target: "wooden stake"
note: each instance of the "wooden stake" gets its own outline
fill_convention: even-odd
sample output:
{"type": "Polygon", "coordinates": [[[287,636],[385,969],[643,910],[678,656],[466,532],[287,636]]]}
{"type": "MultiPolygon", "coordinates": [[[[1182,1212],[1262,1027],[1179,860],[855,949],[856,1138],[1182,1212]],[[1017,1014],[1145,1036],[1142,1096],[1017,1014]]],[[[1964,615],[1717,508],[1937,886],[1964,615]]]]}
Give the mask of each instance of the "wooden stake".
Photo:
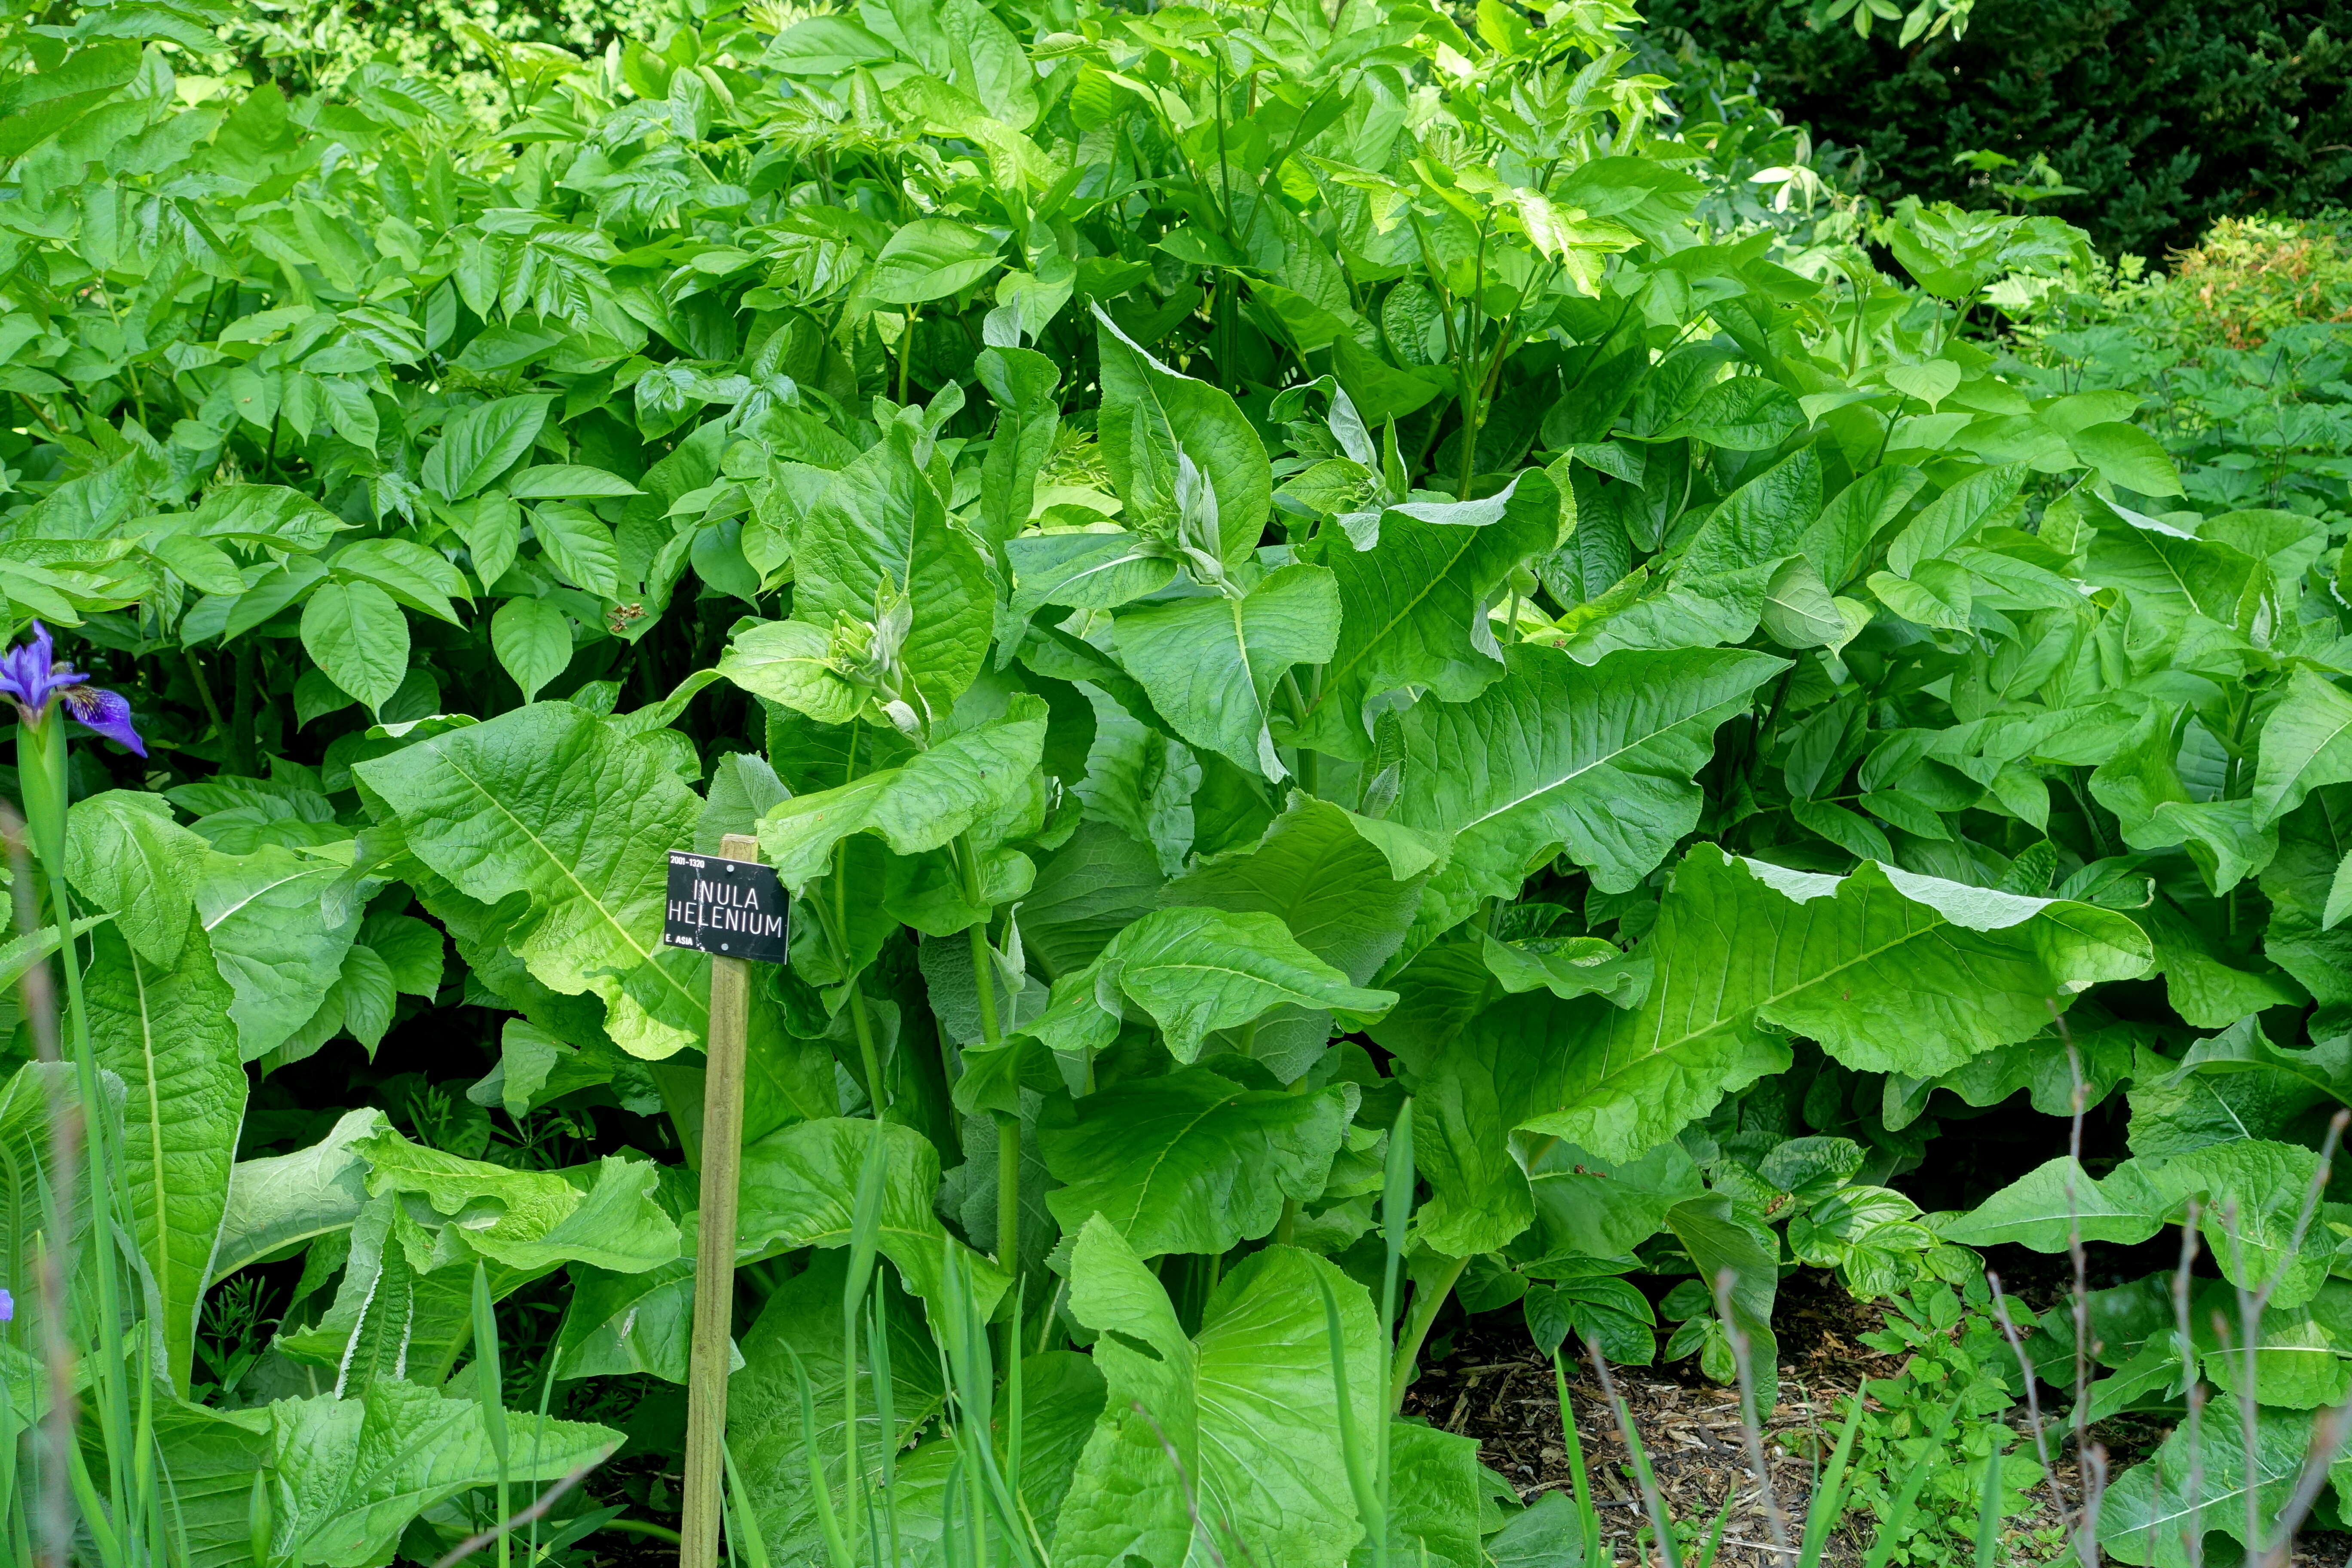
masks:
{"type": "MultiPolygon", "coordinates": [[[[701,1143],[700,1191],[681,1526],[680,1568],[716,1568],[720,1552],[723,1451],[730,1368],[750,971],[745,960],[712,956],[711,984],[701,1143]]],[[[721,842],[720,856],[747,861],[759,859],[758,840],[749,836],[729,835],[721,842]]]]}

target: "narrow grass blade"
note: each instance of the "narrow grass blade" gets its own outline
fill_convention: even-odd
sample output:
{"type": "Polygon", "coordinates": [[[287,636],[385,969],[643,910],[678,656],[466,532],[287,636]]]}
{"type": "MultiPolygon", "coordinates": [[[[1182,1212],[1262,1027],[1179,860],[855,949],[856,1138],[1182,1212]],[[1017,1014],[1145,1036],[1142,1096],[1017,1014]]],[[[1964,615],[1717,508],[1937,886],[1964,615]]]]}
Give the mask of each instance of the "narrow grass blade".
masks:
{"type": "Polygon", "coordinates": [[[1859,1396],[1850,1399],[1849,1416],[1828,1461],[1816,1479],[1798,1560],[1800,1568],[1814,1568],[1820,1563],[1828,1535],[1843,1513],[1845,1475],[1864,1411],[1859,1396]]]}
{"type": "Polygon", "coordinates": [[[1388,1523],[1377,1486],[1373,1465],[1363,1452],[1352,1408],[1339,1309],[1328,1281],[1318,1273],[1317,1279],[1324,1308],[1343,1456],[1350,1488],[1370,1541],[1373,1568],[1384,1568],[1387,1562],[1388,1523]]]}
{"type": "Polygon", "coordinates": [[[1997,1444],[1988,1455],[1980,1497],[1974,1563],[1974,1568],[1996,1568],[2001,1526],[2001,1476],[2003,1455],[1997,1444]]]}
{"type": "Polygon", "coordinates": [[[1572,1406],[1563,1359],[1555,1346],[1553,1360],[1564,1449],[1570,1468],[1572,1491],[1582,1533],[1582,1563],[1599,1564],[1601,1535],[1598,1512],[1594,1506],[1580,1434],[1572,1406]]]}

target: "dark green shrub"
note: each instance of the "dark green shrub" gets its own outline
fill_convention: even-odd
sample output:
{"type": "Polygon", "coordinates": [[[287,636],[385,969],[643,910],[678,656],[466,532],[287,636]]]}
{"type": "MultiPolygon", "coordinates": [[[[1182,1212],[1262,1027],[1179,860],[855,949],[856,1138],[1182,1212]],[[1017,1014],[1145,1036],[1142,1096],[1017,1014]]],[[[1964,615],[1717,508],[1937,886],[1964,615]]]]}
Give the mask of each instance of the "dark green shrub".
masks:
{"type": "Polygon", "coordinates": [[[2302,214],[2344,199],[2352,180],[2352,7],[2338,0],[2262,0],[2222,6],[2189,0],[1979,0],[1964,37],[1937,37],[1901,49],[1890,26],[1863,39],[1843,22],[1809,26],[1805,11],[1779,0],[1662,0],[1650,9],[1653,29],[1686,29],[1702,47],[1753,64],[1760,99],[1811,128],[1817,140],[1864,153],[1863,179],[1875,195],[1967,200],[1979,176],[1955,163],[1962,153],[1985,147],[2022,160],[2041,151],[2081,194],[2042,206],[2089,229],[2103,249],[2154,255],[2190,244],[2214,218],[2266,212],[2302,214]]]}

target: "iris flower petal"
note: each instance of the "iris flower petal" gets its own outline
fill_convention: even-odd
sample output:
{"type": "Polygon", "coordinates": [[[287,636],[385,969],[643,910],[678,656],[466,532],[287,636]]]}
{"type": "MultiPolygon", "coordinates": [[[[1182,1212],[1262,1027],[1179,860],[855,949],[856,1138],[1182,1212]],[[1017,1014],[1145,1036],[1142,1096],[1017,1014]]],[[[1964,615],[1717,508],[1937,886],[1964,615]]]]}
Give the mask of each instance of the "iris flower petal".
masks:
{"type": "Polygon", "coordinates": [[[61,694],[69,715],[90,731],[113,741],[143,758],[148,754],[134,727],[129,703],[121,694],[83,685],[68,688],[61,694]]]}

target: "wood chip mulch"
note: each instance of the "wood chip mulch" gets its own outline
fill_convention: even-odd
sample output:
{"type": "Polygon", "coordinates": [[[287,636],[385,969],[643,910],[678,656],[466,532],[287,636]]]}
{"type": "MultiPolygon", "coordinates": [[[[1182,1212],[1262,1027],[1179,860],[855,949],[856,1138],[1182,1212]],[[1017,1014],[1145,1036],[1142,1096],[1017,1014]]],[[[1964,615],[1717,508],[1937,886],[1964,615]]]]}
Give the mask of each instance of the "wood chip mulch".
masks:
{"type": "MultiPolygon", "coordinates": [[[[1717,1568],[1788,1568],[1797,1553],[1775,1543],[1768,1504],[1750,1467],[1737,1390],[1716,1385],[1700,1375],[1693,1360],[1612,1370],[1617,1391],[1633,1415],[1671,1518],[1703,1533],[1733,1498],[1717,1568]]],[[[1537,1352],[1511,1311],[1471,1321],[1414,1384],[1405,1414],[1479,1439],[1484,1461],[1511,1482],[1526,1504],[1570,1485],[1551,1363],[1537,1352]]],[[[1867,1380],[1892,1377],[1902,1363],[1862,1346],[1854,1336],[1880,1327],[1880,1310],[1854,1301],[1828,1279],[1807,1270],[1784,1281],[1775,1324],[1781,1350],[1780,1401],[1765,1426],[1767,1468],[1790,1549],[1800,1537],[1814,1479],[1811,1454],[1828,1452],[1848,1398],[1867,1380]]],[[[1647,1515],[1626,1448],[1591,1366],[1573,1365],[1569,1390],[1612,1562],[1619,1568],[1654,1568],[1661,1559],[1646,1540],[1647,1515]]],[[[2053,1562],[2060,1510],[2044,1485],[2034,1511],[2008,1521],[2003,1567],[2053,1562]]],[[[2106,1448],[2111,1477],[2153,1451],[2166,1433],[2159,1424],[2124,1417],[2094,1429],[2091,1436],[2106,1448]]],[[[1875,1534],[1875,1519],[1857,1511],[1832,1536],[1823,1562],[1827,1568],[1856,1568],[1875,1534]]],[[[2080,1505],[2080,1470],[2066,1445],[2063,1417],[2045,1411],[2058,1491],[2070,1510],[2080,1505]]],[[[2346,1568],[2352,1537],[2314,1533],[2298,1542],[2292,1568],[2346,1568]]],[[[2011,1416],[2021,1434],[2028,1428],[2022,1406],[2011,1416]]],[[[2030,1435],[2012,1452],[2032,1456],[2030,1435]]]]}

